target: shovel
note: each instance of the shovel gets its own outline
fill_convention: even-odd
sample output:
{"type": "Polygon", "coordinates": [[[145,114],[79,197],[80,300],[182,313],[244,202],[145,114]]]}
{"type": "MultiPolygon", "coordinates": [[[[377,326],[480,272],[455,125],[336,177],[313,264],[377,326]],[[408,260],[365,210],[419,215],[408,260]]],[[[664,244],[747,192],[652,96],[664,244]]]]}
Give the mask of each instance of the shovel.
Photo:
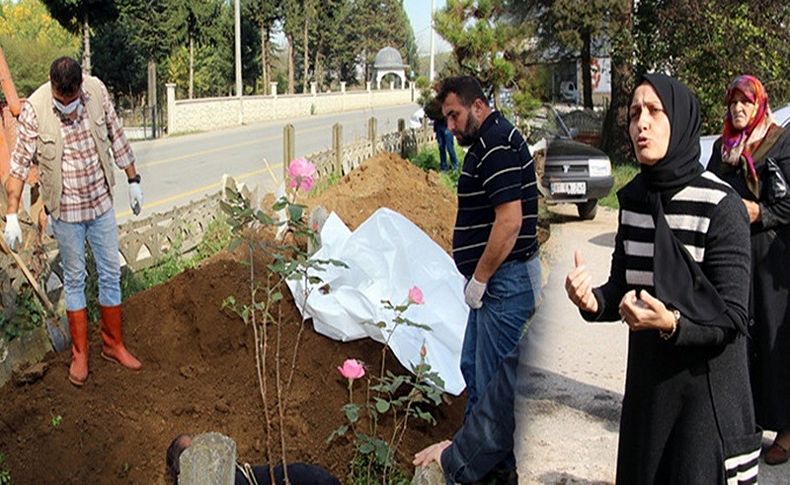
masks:
{"type": "Polygon", "coordinates": [[[20,256],[9,248],[4,239],[0,236],[0,246],[4,252],[12,256],[16,263],[23,273],[44,306],[46,310],[46,314],[45,321],[52,346],[58,352],[66,350],[70,345],[70,332],[66,331],[61,324],[54,306],[44,290],[41,287],[20,256]]]}

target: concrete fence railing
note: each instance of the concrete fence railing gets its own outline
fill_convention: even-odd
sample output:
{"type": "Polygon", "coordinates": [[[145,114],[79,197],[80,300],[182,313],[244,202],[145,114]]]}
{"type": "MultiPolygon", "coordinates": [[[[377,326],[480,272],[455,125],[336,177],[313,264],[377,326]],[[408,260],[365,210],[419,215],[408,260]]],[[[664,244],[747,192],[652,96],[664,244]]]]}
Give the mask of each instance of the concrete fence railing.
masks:
{"type": "Polygon", "coordinates": [[[388,89],[374,90],[368,81],[366,91],[346,91],[345,83],[341,83],[341,91],[332,93],[317,93],[314,84],[309,94],[283,95],[277,93],[276,83],[272,83],[270,91],[274,94],[236,97],[226,97],[176,100],[176,85],[171,83],[167,84],[167,119],[168,133],[173,134],[211,130],[259,122],[287,119],[306,116],[399,105],[415,102],[418,94],[414,83],[410,82],[405,89],[388,89]]]}

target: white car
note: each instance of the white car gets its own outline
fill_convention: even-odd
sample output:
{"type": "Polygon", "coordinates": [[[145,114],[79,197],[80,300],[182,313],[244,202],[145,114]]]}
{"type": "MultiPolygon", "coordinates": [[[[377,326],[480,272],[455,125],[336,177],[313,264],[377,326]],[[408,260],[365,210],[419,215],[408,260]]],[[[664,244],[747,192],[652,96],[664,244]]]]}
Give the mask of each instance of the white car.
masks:
{"type": "MultiPolygon", "coordinates": [[[[705,167],[706,167],[711,157],[713,145],[720,135],[708,135],[700,137],[700,146],[701,150],[700,163],[705,167]]],[[[775,119],[778,125],[786,128],[790,127],[790,104],[789,104],[774,112],[775,119]]]]}

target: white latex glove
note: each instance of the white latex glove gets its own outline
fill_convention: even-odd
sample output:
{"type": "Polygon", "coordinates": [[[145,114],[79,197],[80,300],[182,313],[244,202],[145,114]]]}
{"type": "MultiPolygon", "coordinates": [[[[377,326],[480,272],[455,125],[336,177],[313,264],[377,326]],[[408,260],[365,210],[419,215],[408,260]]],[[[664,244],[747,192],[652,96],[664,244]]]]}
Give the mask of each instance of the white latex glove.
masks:
{"type": "Polygon", "coordinates": [[[48,215],[47,216],[47,220],[46,235],[53,237],[54,237],[54,230],[53,219],[51,215],[52,214],[48,215]]]}
{"type": "Polygon", "coordinates": [[[478,309],[483,306],[482,299],[488,285],[477,280],[472,276],[469,281],[468,281],[464,291],[465,300],[471,309],[478,309]]]}
{"type": "Polygon", "coordinates": [[[17,247],[17,244],[21,244],[22,240],[22,231],[18,221],[17,214],[6,214],[6,224],[4,234],[4,239],[6,243],[11,249],[15,251],[17,247]]]}
{"type": "Polygon", "coordinates": [[[129,194],[130,206],[134,214],[137,215],[141,212],[143,205],[143,195],[140,183],[135,182],[129,184],[129,194]]]}

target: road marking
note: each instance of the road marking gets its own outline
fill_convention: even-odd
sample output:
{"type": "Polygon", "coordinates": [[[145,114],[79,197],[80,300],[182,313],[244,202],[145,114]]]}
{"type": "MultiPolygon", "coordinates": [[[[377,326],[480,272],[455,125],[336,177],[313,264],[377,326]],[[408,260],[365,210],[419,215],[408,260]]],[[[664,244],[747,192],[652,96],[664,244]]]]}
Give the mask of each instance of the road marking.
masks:
{"type": "MultiPolygon", "coordinates": [[[[156,201],[149,204],[145,204],[146,209],[158,207],[177,200],[211,190],[220,188],[221,182],[222,181],[210,184],[191,190],[179,193],[156,201]]],[[[272,170],[274,168],[282,167],[281,163],[272,165],[267,162],[265,168],[249,172],[236,176],[231,176],[238,181],[262,174],[268,171],[277,184],[277,180],[272,170]]],[[[116,215],[117,218],[126,218],[132,214],[131,210],[127,210],[116,215]]]]}
{"type": "MultiPolygon", "coordinates": [[[[233,144],[191,153],[179,156],[167,158],[151,162],[139,164],[139,168],[144,168],[152,167],[172,162],[209,154],[215,153],[226,150],[248,146],[281,138],[283,136],[281,135],[271,135],[267,137],[257,138],[255,140],[233,144]]],[[[326,126],[319,126],[300,130],[296,134],[308,133],[327,129],[326,126]]]]}

